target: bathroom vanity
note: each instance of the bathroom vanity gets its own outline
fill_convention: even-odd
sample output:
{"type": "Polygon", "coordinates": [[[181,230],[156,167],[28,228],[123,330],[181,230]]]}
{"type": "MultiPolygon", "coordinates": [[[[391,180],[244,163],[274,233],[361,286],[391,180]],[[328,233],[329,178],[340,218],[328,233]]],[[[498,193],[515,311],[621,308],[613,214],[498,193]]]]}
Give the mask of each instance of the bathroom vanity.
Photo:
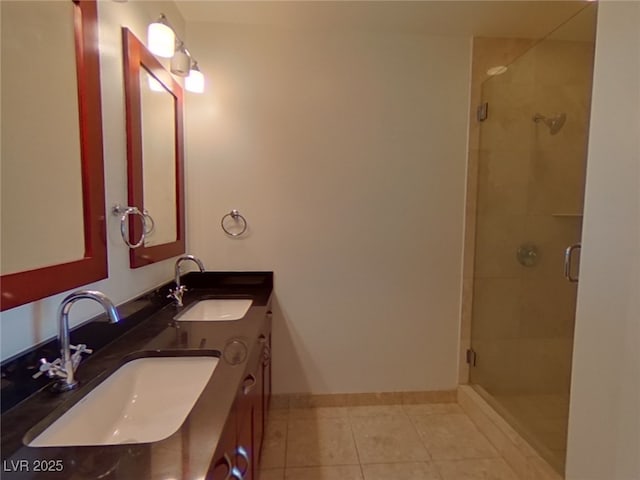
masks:
{"type": "MultiPolygon", "coordinates": [[[[15,404],[2,415],[2,479],[95,479],[256,479],[271,389],[271,300],[273,277],[272,272],[193,272],[182,277],[187,290],[184,296],[184,307],[176,307],[166,296],[172,282],[150,294],[118,307],[125,325],[110,326],[121,331],[117,337],[103,346],[91,344],[92,337],[105,337],[108,325],[88,324],[73,332],[72,337],[95,348],[95,352],[84,360],[76,372],[81,387],[68,392],[53,394],[45,385],[47,381],[41,379],[43,387],[15,404]],[[105,380],[117,378],[125,364],[131,366],[141,359],[153,364],[153,359],[169,359],[178,357],[215,358],[215,367],[204,383],[201,392],[176,430],[159,439],[118,438],[118,431],[110,432],[109,439],[95,442],[90,434],[82,443],[45,435],[58,419],[65,427],[66,412],[79,411],[89,402],[91,390],[106,398],[105,380]],[[181,319],[180,314],[187,313],[199,300],[232,299],[231,305],[251,303],[242,317],[234,320],[216,317],[212,320],[181,319]],[[36,447],[29,444],[48,445],[36,447]]],[[[170,367],[153,370],[151,380],[142,373],[140,378],[152,381],[159,408],[147,408],[124,422],[149,421],[150,415],[168,414],[170,397],[179,398],[185,384],[180,371],[170,367]]],[[[86,433],[108,425],[114,415],[102,398],[94,398],[97,406],[80,416],[80,433],[86,433]]],[[[15,371],[28,363],[23,358],[3,367],[3,399],[18,395],[30,375],[21,377],[15,371]]],[[[115,390],[132,389],[130,404],[145,396],[136,394],[133,380],[115,390]]],[[[150,405],[157,404],[153,397],[150,405]]]]}

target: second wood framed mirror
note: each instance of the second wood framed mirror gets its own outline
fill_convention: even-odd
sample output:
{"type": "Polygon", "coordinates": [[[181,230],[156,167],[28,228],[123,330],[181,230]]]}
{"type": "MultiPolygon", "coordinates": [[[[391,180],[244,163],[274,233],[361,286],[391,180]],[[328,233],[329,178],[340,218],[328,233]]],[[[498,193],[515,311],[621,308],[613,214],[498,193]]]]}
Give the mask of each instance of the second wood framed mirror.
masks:
{"type": "Polygon", "coordinates": [[[131,244],[139,242],[145,228],[148,233],[140,248],[130,248],[130,267],[137,268],[185,253],[183,137],[183,90],[171,75],[130,30],[123,28],[125,97],[126,109],[127,141],[128,203],[147,213],[153,219],[145,225],[137,218],[130,217],[129,234],[131,244]]]}

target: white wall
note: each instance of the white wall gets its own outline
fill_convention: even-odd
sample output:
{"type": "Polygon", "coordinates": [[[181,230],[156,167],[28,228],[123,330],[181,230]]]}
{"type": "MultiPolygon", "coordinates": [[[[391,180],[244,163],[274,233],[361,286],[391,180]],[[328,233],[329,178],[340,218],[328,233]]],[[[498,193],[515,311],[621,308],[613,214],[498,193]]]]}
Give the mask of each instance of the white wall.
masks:
{"type": "Polygon", "coordinates": [[[599,6],[594,83],[585,202],[585,207],[573,366],[567,466],[567,480],[638,480],[640,476],[640,355],[638,345],[640,338],[640,136],[640,2],[603,1],[599,6]]]}
{"type": "Polygon", "coordinates": [[[188,46],[196,55],[208,81],[205,95],[187,98],[187,224],[191,250],[213,270],[274,270],[277,301],[274,332],[275,392],[332,393],[453,389],[456,384],[470,49],[468,37],[355,31],[296,30],[275,27],[188,23],[188,46]],[[250,230],[244,239],[234,240],[222,234],[220,218],[235,207],[247,218],[250,230]]]}
{"type": "MultiPolygon", "coordinates": [[[[159,2],[153,1],[120,3],[102,0],[99,4],[99,33],[100,39],[103,125],[106,201],[107,212],[116,203],[127,202],[126,143],[123,80],[121,26],[128,26],[141,40],[146,41],[146,26],[164,12],[179,33],[184,33],[184,22],[172,2],[159,2]]],[[[173,259],[135,270],[129,268],[128,250],[120,238],[118,218],[108,215],[108,242],[109,278],[83,287],[104,291],[115,303],[122,303],[171,279],[173,275],[173,259]]],[[[2,312],[0,321],[1,357],[6,359],[40,342],[57,335],[56,309],[67,292],[2,312]]],[[[78,302],[71,312],[71,324],[76,325],[100,312],[100,307],[94,302],[78,302]]]]}

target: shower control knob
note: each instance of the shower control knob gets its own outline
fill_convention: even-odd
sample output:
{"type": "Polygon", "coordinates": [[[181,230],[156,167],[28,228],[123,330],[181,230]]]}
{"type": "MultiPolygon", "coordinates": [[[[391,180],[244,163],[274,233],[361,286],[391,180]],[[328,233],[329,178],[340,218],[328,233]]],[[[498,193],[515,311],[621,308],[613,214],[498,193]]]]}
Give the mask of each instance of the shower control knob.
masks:
{"type": "Polygon", "coordinates": [[[517,249],[516,256],[517,259],[520,264],[526,267],[532,267],[538,264],[538,250],[536,246],[532,244],[523,244],[517,249]]]}

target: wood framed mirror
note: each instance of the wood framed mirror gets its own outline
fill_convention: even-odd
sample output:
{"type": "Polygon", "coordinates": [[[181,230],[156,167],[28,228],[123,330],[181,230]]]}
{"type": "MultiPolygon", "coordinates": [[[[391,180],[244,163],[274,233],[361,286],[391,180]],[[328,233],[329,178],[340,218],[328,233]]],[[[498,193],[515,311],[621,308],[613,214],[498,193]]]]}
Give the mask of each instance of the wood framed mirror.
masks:
{"type": "Polygon", "coordinates": [[[130,242],[134,244],[140,241],[144,228],[148,232],[141,247],[130,249],[130,267],[136,268],[185,253],[183,137],[183,90],[173,77],[130,30],[123,27],[125,98],[126,107],[128,194],[129,206],[134,206],[151,217],[154,221],[145,225],[137,218],[130,218],[129,227],[130,242]]]}
{"type": "Polygon", "coordinates": [[[40,2],[25,0],[20,2],[1,2],[2,45],[2,215],[1,310],[5,310],[106,278],[108,274],[106,239],[101,98],[97,12],[96,0],[80,0],[60,2],[40,2]]]}

